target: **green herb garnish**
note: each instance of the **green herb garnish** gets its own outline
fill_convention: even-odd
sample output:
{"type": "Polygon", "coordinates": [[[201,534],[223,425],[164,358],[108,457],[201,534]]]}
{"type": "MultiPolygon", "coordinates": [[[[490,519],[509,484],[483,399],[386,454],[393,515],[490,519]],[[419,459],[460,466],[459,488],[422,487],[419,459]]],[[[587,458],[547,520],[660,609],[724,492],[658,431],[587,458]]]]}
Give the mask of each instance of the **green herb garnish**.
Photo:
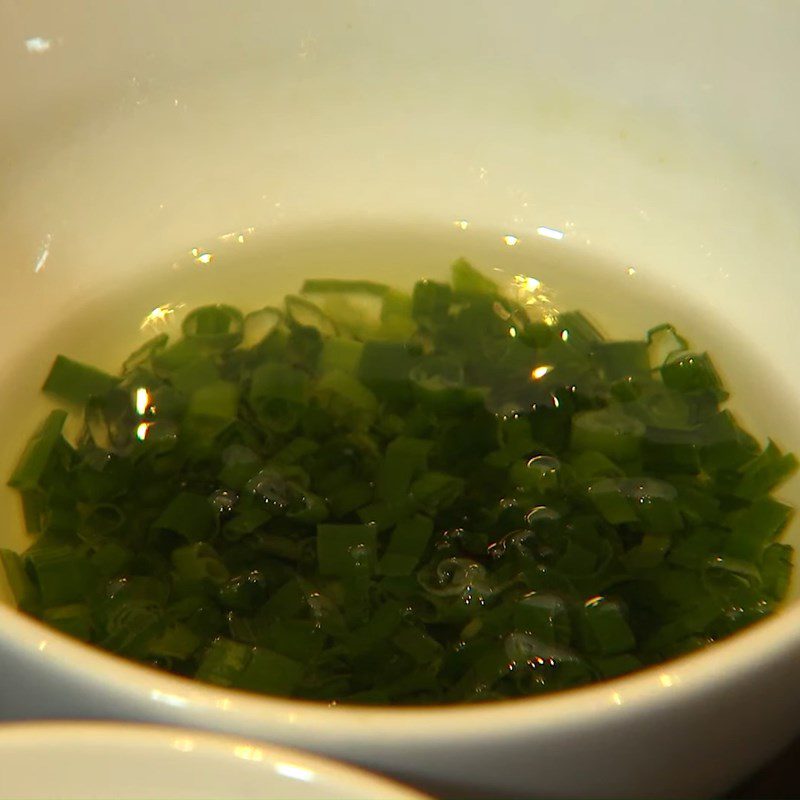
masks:
{"type": "Polygon", "coordinates": [[[185,318],[180,340],[157,336],[128,357],[118,378],[58,355],[44,389],[66,403],[84,405],[85,429],[74,444],[61,434],[67,412],[54,410],[29,443],[8,483],[20,491],[33,544],[24,554],[0,551],[19,608],[72,635],[139,661],[220,685],[327,701],[408,704],[472,701],[536,694],[615,676],[716,641],[772,612],[787,591],[793,550],[778,540],[792,512],[770,494],[798,465],[771,440],[763,450],[722,405],[728,396],[708,354],[695,352],[668,324],[652,329],[642,341],[607,341],[581,312],[532,316],[526,298],[512,300],[464,261],[458,261],[450,284],[422,280],[409,295],[370,281],[312,280],[282,305],[245,315],[225,304],[197,308],[185,318]],[[370,317],[364,301],[380,309],[370,317]]]}

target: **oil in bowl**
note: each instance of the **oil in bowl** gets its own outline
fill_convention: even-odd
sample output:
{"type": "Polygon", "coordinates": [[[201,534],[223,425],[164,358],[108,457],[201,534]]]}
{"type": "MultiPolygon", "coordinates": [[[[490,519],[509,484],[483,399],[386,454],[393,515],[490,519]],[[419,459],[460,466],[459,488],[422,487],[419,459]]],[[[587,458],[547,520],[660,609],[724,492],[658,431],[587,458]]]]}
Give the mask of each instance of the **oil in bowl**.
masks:
{"type": "Polygon", "coordinates": [[[456,703],[534,695],[614,677],[713,643],[770,614],[788,592],[792,547],[779,541],[792,511],[771,492],[795,471],[796,459],[770,440],[760,444],[725,406],[729,396],[713,360],[699,344],[716,336],[688,321],[692,343],[680,334],[689,315],[673,296],[637,286],[634,269],[582,263],[542,243],[527,246],[511,235],[469,234],[467,221],[457,221],[449,236],[404,231],[326,232],[261,245],[247,231],[225,234],[216,249],[195,248],[154,288],[150,281],[79,310],[26,357],[28,375],[5,414],[23,419],[43,370],[45,395],[59,403],[29,442],[9,481],[22,497],[25,528],[34,539],[24,552],[3,550],[5,572],[18,607],[72,636],[149,665],[223,686],[327,702],[398,705],[456,703]]]}

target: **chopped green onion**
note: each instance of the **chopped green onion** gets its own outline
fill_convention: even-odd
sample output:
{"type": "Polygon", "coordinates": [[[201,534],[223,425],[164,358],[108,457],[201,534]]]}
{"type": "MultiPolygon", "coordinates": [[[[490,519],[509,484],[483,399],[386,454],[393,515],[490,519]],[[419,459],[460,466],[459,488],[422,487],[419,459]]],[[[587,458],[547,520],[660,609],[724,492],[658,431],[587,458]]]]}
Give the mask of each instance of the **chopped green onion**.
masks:
{"type": "Polygon", "coordinates": [[[290,695],[302,677],[304,670],[302,664],[276,652],[259,647],[254,649],[247,665],[235,680],[235,685],[239,688],[257,692],[280,695],[290,695]]]}
{"type": "Polygon", "coordinates": [[[387,548],[379,563],[379,570],[381,574],[391,576],[410,575],[419,562],[423,555],[433,532],[433,523],[430,518],[420,515],[399,522],[393,532],[387,548]]]}
{"type": "Polygon", "coordinates": [[[186,540],[192,542],[197,542],[210,538],[215,533],[216,523],[213,507],[207,497],[189,492],[178,493],[155,521],[154,527],[174,532],[186,540]]]}
{"type": "Polygon", "coordinates": [[[582,311],[556,311],[534,280],[516,276],[511,293],[461,259],[448,282],[418,280],[410,293],[371,281],[329,279],[306,281],[302,292],[248,314],[220,303],[189,310],[175,339],[162,333],[136,348],[117,378],[59,355],[46,383],[48,395],[82,406],[82,431],[63,437],[67,411],[53,411],[28,444],[8,483],[20,491],[26,529],[35,539],[23,554],[0,550],[9,590],[17,606],[63,632],[123,656],[225,687],[328,703],[441,704],[533,695],[621,675],[718,640],[772,612],[788,593],[794,550],[779,540],[792,514],[772,493],[797,470],[797,460],[770,440],[762,447],[721,404],[728,397],[708,354],[697,352],[668,324],[656,326],[641,340],[608,341],[582,311]]]}
{"type": "Polygon", "coordinates": [[[67,417],[67,412],[60,410],[53,410],[49,415],[36,434],[29,440],[23,453],[8,482],[9,486],[24,491],[38,490],[40,481],[52,458],[55,450],[61,440],[61,432],[67,417]]]}
{"type": "Polygon", "coordinates": [[[224,350],[234,347],[243,339],[244,316],[235,308],[225,305],[210,305],[197,308],[188,314],[182,324],[182,332],[187,341],[194,342],[208,348],[224,350]]]}
{"type": "Polygon", "coordinates": [[[95,368],[59,355],[55,359],[48,376],[43,386],[44,391],[64,401],[71,403],[85,403],[89,398],[106,394],[118,385],[119,379],[112,376],[95,368]]]}

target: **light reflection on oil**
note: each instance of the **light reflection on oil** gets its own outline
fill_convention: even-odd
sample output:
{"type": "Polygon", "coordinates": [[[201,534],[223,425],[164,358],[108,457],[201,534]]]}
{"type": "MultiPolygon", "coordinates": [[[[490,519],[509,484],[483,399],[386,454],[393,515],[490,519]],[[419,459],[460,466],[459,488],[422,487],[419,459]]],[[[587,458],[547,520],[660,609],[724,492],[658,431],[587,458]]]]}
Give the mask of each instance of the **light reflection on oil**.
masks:
{"type": "Polygon", "coordinates": [[[149,430],[154,423],[150,422],[141,422],[136,429],[136,436],[140,441],[144,441],[148,434],[149,430]]]}
{"type": "Polygon", "coordinates": [[[537,228],[537,234],[541,236],[555,240],[562,240],[565,235],[563,231],[545,226],[541,226],[537,228]]]}
{"type": "Polygon", "coordinates": [[[518,274],[512,278],[512,286],[516,293],[516,301],[524,305],[529,313],[533,312],[538,315],[541,321],[548,325],[554,325],[558,316],[553,300],[552,293],[539,279],[528,275],[518,274]]]}
{"type": "Polygon", "coordinates": [[[554,367],[553,365],[540,365],[531,370],[531,376],[532,380],[540,380],[553,371],[554,367]]]}
{"type": "Polygon", "coordinates": [[[508,235],[503,236],[503,240],[506,245],[510,247],[516,246],[520,242],[519,238],[510,234],[506,234],[508,235]]]}
{"type": "Polygon", "coordinates": [[[34,272],[38,274],[45,266],[50,254],[50,249],[52,241],[52,236],[48,232],[43,239],[41,247],[34,265],[34,272]]]}
{"type": "Polygon", "coordinates": [[[50,50],[52,45],[52,40],[39,36],[31,37],[25,40],[25,45],[27,52],[34,54],[41,54],[50,50]]]}
{"type": "Polygon", "coordinates": [[[148,391],[145,387],[140,387],[136,389],[135,398],[135,405],[136,411],[139,416],[144,416],[151,405],[151,397],[148,391]]]}
{"type": "MultiPolygon", "coordinates": [[[[239,244],[244,244],[248,236],[252,235],[255,231],[255,227],[251,226],[239,231],[232,231],[218,236],[218,240],[225,242],[235,242],[239,244]]],[[[197,256],[193,250],[193,255],[197,256]]],[[[200,251],[198,249],[198,256],[200,251]]]]}
{"type": "Polygon", "coordinates": [[[453,225],[463,231],[467,230],[469,226],[469,221],[461,219],[463,220],[454,220],[453,225]]]}
{"type": "Polygon", "coordinates": [[[140,325],[140,330],[144,330],[148,327],[157,330],[166,326],[176,311],[182,308],[184,304],[177,304],[167,303],[155,308],[147,314],[140,325]]]}
{"type": "Polygon", "coordinates": [[[198,248],[194,248],[190,251],[196,263],[205,265],[210,264],[214,257],[213,253],[198,248]]]}

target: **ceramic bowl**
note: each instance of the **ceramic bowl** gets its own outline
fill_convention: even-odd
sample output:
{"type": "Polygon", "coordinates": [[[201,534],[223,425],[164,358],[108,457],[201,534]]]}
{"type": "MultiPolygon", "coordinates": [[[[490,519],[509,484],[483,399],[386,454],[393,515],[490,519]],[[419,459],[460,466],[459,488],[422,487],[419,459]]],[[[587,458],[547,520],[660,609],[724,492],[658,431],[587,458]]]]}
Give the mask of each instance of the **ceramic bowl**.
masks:
{"type": "MultiPolygon", "coordinates": [[[[45,406],[37,393],[55,349],[104,365],[117,363],[155,310],[229,296],[247,300],[295,288],[308,273],[389,275],[401,283],[464,254],[484,268],[541,277],[561,291],[566,302],[588,304],[615,334],[641,333],[643,323],[669,318],[714,354],[746,422],[758,434],[800,452],[796,297],[800,294],[800,150],[796,145],[799,6],[741,0],[639,4],[623,0],[404,1],[274,2],[60,2],[10,0],[0,8],[0,278],[0,474],[7,474],[45,406]]],[[[796,665],[800,650],[800,606],[792,599],[775,617],[707,650],[615,681],[548,697],[476,706],[422,709],[333,707],[251,696],[170,677],[82,646],[0,604],[0,710],[5,717],[99,716],[177,723],[302,747],[453,792],[551,796],[700,796],[722,791],[777,751],[800,727],[796,665]]],[[[16,496],[0,495],[3,546],[24,547],[16,496]]],[[[786,500],[797,501],[797,483],[785,487],[786,500]]]]}
{"type": "Polygon", "coordinates": [[[179,798],[185,800],[244,798],[251,800],[314,800],[318,798],[349,800],[424,800],[421,794],[360,770],[297,751],[264,745],[243,739],[168,727],[91,722],[51,722],[4,725],[0,730],[0,765],[3,775],[0,797],[30,800],[59,797],[63,800],[88,800],[92,798],[179,798]]]}

